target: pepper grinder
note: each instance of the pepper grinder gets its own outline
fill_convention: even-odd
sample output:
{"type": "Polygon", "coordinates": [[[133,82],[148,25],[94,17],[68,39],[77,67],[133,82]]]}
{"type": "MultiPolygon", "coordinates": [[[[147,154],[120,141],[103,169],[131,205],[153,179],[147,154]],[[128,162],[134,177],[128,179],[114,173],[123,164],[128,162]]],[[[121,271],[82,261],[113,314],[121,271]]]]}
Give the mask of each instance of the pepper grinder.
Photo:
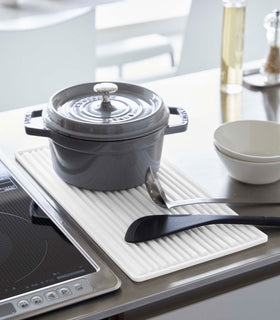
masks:
{"type": "Polygon", "coordinates": [[[267,15],[264,20],[264,26],[266,30],[266,37],[268,45],[268,51],[267,58],[265,63],[262,67],[261,72],[264,75],[266,84],[274,84],[280,82],[280,49],[279,51],[280,43],[280,10],[278,9],[267,15]]]}

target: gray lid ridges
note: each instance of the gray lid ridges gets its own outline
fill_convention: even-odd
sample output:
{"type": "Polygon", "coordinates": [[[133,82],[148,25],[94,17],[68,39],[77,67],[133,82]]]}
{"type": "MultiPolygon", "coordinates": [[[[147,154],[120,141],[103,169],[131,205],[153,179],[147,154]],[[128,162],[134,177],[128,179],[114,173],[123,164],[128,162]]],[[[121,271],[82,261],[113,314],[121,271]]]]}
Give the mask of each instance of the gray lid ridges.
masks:
{"type": "Polygon", "coordinates": [[[67,88],[58,92],[52,96],[47,107],[43,112],[44,123],[48,128],[65,135],[72,136],[77,138],[93,140],[124,140],[139,137],[156,131],[167,125],[169,115],[169,111],[164,105],[161,98],[153,92],[143,87],[130,84],[115,82],[118,87],[118,91],[110,95],[110,100],[109,107],[106,107],[106,103],[102,105],[102,95],[98,92],[94,92],[93,87],[98,83],[86,83],[67,88]]]}

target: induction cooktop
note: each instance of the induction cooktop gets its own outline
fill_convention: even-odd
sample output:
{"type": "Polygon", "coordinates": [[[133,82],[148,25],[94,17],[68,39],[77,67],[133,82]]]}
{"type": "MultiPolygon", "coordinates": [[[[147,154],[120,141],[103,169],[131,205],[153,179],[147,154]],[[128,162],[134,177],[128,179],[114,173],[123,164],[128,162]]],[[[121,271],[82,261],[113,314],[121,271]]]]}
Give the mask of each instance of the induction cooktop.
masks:
{"type": "Polygon", "coordinates": [[[0,319],[22,319],[71,304],[115,290],[120,287],[120,281],[105,264],[98,264],[86,255],[73,244],[68,239],[52,221],[43,209],[34,200],[4,162],[0,160],[0,319]]]}

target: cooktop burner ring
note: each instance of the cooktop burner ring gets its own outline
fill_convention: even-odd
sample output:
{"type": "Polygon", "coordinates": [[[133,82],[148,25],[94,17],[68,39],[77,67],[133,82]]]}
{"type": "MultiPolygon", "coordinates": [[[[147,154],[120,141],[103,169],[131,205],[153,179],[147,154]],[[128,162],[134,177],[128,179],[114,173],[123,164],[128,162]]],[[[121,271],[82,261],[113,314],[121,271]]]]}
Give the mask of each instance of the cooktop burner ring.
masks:
{"type": "Polygon", "coordinates": [[[0,265],[10,256],[12,249],[12,243],[10,237],[5,233],[1,231],[0,232],[0,253],[1,251],[0,260],[0,265]]]}
{"type": "MultiPolygon", "coordinates": [[[[1,265],[5,266],[5,264],[10,267],[6,268],[7,275],[3,280],[7,286],[11,285],[10,281],[15,284],[30,276],[42,263],[47,255],[48,245],[48,241],[37,232],[36,227],[28,219],[6,212],[0,212],[0,237],[8,247],[3,249],[5,258],[1,259],[1,265]],[[11,225],[13,226],[13,230],[9,230],[11,225]],[[34,240],[34,239],[36,239],[36,244],[34,240]]],[[[1,244],[1,253],[2,255],[3,244],[1,244]]]]}

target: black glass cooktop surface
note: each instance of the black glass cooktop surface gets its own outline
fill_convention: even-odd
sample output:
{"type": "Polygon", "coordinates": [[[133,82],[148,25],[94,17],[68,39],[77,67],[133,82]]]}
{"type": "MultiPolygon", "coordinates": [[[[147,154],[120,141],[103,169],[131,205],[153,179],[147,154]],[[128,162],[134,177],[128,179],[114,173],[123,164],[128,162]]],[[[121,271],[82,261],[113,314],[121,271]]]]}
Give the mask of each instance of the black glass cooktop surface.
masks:
{"type": "MultiPolygon", "coordinates": [[[[4,164],[0,160],[0,320],[7,315],[14,315],[21,313],[23,309],[37,310],[39,306],[46,307],[57,302],[64,302],[68,299],[79,298],[78,290],[82,283],[86,288],[87,293],[93,294],[94,275],[99,273],[99,266],[90,263],[56,226],[22,187],[4,164]],[[76,283],[68,282],[75,279],[76,283]],[[76,287],[77,293],[72,294],[76,287]],[[83,279],[83,283],[76,280],[83,279]],[[89,274],[92,278],[87,278],[89,274]]],[[[111,288],[106,287],[103,292],[115,290],[118,286],[113,280],[111,288]]]]}
{"type": "Polygon", "coordinates": [[[0,163],[0,243],[0,299],[2,299],[28,291],[40,288],[64,280],[97,271],[81,254],[72,244],[57,228],[39,207],[5,169],[0,163]]]}

